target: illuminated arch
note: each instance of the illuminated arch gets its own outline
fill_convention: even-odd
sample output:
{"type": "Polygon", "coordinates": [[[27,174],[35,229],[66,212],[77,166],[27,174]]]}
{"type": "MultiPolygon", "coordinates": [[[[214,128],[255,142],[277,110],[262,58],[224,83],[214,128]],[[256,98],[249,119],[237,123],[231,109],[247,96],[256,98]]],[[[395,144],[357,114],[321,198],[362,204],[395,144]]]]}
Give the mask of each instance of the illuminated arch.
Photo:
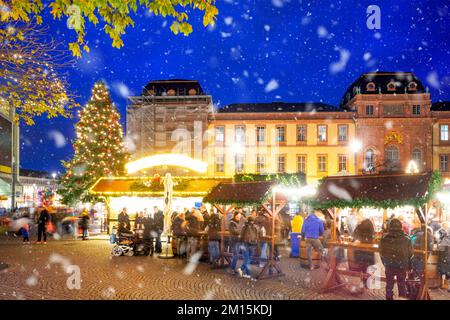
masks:
{"type": "Polygon", "coordinates": [[[200,173],[205,173],[207,170],[207,163],[181,154],[158,154],[127,163],[125,167],[128,173],[131,174],[147,168],[162,166],[174,166],[186,168],[200,173]]]}

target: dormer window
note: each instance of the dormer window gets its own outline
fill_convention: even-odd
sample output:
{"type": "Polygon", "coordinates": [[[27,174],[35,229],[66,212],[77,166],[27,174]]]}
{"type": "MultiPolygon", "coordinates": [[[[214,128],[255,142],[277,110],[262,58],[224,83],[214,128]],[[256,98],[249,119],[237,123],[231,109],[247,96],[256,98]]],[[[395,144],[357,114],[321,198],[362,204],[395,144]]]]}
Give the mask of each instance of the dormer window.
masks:
{"type": "Polygon", "coordinates": [[[410,82],[408,85],[408,90],[411,91],[416,91],[417,89],[417,83],[415,82],[410,82]]]}
{"type": "Polygon", "coordinates": [[[387,86],[387,90],[390,91],[394,91],[396,90],[396,86],[395,82],[389,82],[387,86]]]}
{"type": "Polygon", "coordinates": [[[370,92],[376,91],[376,86],[374,82],[369,82],[366,86],[366,90],[370,92]]]}
{"type": "Polygon", "coordinates": [[[175,96],[175,90],[174,89],[170,89],[167,91],[167,95],[170,96],[175,96]]]}
{"type": "Polygon", "coordinates": [[[193,88],[188,91],[188,95],[193,96],[197,94],[197,93],[196,89],[193,88]]]}

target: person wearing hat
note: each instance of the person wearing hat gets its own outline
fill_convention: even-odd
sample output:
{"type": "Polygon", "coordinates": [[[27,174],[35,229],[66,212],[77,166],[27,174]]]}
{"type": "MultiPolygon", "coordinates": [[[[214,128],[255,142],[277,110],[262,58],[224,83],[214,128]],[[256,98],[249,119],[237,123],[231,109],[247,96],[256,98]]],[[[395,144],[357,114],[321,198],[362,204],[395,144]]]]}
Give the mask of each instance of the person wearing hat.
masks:
{"type": "Polygon", "coordinates": [[[414,252],[412,243],[409,237],[404,233],[401,222],[397,219],[392,219],[388,226],[388,231],[381,240],[379,248],[382,262],[385,267],[386,281],[386,300],[393,300],[393,289],[396,280],[400,298],[401,297],[406,298],[408,297],[406,282],[406,278],[414,252]]]}

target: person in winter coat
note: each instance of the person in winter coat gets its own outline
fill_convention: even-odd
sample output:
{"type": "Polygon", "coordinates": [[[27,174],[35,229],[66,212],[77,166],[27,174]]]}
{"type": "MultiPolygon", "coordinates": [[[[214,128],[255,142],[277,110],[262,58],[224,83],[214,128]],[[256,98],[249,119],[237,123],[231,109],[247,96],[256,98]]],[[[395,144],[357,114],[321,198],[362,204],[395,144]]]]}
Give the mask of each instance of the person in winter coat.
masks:
{"type": "Polygon", "coordinates": [[[187,237],[186,239],[187,233],[187,225],[186,216],[185,212],[182,212],[177,215],[172,224],[172,232],[174,237],[175,237],[177,245],[177,255],[178,257],[182,257],[186,255],[187,237]]]}
{"type": "Polygon", "coordinates": [[[234,211],[234,214],[233,219],[230,220],[229,227],[230,239],[230,243],[232,254],[232,258],[230,263],[230,267],[234,275],[236,272],[236,267],[240,252],[240,239],[239,222],[241,218],[241,213],[240,215],[239,211],[234,211]]]}
{"type": "Polygon", "coordinates": [[[50,221],[50,216],[47,210],[45,209],[40,212],[37,223],[38,227],[38,237],[37,244],[41,244],[41,241],[42,237],[45,245],[47,242],[47,232],[46,227],[47,225],[50,221]]]}
{"type": "Polygon", "coordinates": [[[30,226],[28,222],[25,222],[21,228],[22,238],[23,236],[23,242],[24,244],[28,244],[30,243],[29,236],[29,232],[30,226]]]}
{"type": "MultiPolygon", "coordinates": [[[[441,239],[438,245],[438,270],[442,278],[443,275],[447,280],[450,279],[450,230],[446,229],[441,236],[441,239]]],[[[450,287],[449,285],[448,291],[450,292],[450,287]]]]}
{"type": "Polygon", "coordinates": [[[118,216],[118,223],[119,225],[123,223],[125,223],[127,229],[131,230],[131,225],[129,217],[127,212],[127,208],[123,208],[123,209],[118,216]]]}
{"type": "Polygon", "coordinates": [[[81,214],[79,219],[80,221],[80,226],[82,230],[82,240],[87,240],[88,229],[89,225],[89,215],[87,211],[87,210],[84,209],[81,214]]]}
{"type": "Polygon", "coordinates": [[[154,223],[154,232],[156,233],[155,250],[156,253],[161,253],[162,251],[162,247],[161,238],[160,238],[164,228],[164,215],[162,211],[156,206],[154,206],[154,217],[153,215],[154,223]]]}
{"type": "Polygon", "coordinates": [[[200,211],[202,215],[204,222],[204,227],[206,228],[208,224],[210,218],[210,214],[204,205],[203,204],[200,208],[200,211]]]}
{"type": "Polygon", "coordinates": [[[143,229],[144,212],[142,211],[140,211],[139,214],[136,215],[134,227],[136,229],[143,229]]]}
{"type": "Polygon", "coordinates": [[[149,246],[149,255],[152,256],[154,252],[154,244],[153,242],[156,235],[154,231],[154,220],[150,213],[147,213],[147,215],[144,215],[141,221],[142,226],[144,230],[143,233],[143,239],[149,246]]]}
{"type": "Polygon", "coordinates": [[[219,232],[221,231],[221,218],[219,214],[212,212],[209,216],[208,223],[206,228],[208,235],[208,242],[209,262],[213,265],[220,255],[220,236],[219,232]]]}
{"type": "Polygon", "coordinates": [[[407,271],[409,270],[410,262],[414,252],[412,244],[408,236],[403,231],[401,222],[397,219],[392,219],[389,224],[387,233],[382,238],[379,246],[381,259],[384,266],[385,266],[386,282],[386,300],[393,300],[393,290],[396,280],[400,298],[401,297],[407,298],[408,294],[406,284],[407,271]]]}
{"type": "MultiPolygon", "coordinates": [[[[430,254],[432,249],[433,241],[433,236],[432,231],[430,227],[426,228],[424,225],[411,231],[411,239],[414,249],[425,250],[425,227],[427,230],[427,246],[428,254],[430,254]]],[[[424,266],[424,258],[423,254],[419,253],[414,253],[411,263],[412,273],[415,278],[423,278],[424,266]]]]}
{"type": "Polygon", "coordinates": [[[315,212],[311,212],[308,216],[304,221],[302,228],[302,240],[306,241],[307,254],[309,265],[310,270],[314,270],[314,267],[312,263],[312,250],[313,248],[322,255],[323,253],[323,247],[321,241],[320,243],[319,237],[323,235],[324,231],[324,225],[322,221],[316,216],[315,212]]]}
{"type": "Polygon", "coordinates": [[[304,220],[302,216],[298,211],[295,216],[293,218],[291,222],[291,229],[293,233],[301,233],[303,222],[304,220]]]}
{"type": "Polygon", "coordinates": [[[203,217],[199,211],[192,207],[191,213],[187,219],[187,234],[188,238],[187,251],[187,257],[190,258],[197,250],[199,233],[204,230],[203,221],[204,223],[203,217]]]}
{"type": "Polygon", "coordinates": [[[251,255],[258,242],[258,234],[259,232],[257,227],[254,223],[254,218],[250,216],[247,220],[241,231],[240,238],[241,246],[243,253],[243,262],[241,266],[238,270],[239,276],[249,278],[251,277],[250,269],[250,265],[251,255]]]}
{"type": "MultiPolygon", "coordinates": [[[[354,241],[357,242],[367,244],[372,244],[374,240],[375,229],[373,224],[370,219],[365,219],[358,225],[354,231],[353,236],[354,241]]],[[[361,250],[354,250],[354,256],[357,267],[352,269],[355,271],[367,272],[366,271],[368,267],[375,264],[375,256],[374,252],[361,250]]]]}
{"type": "MultiPolygon", "coordinates": [[[[265,236],[267,235],[268,225],[270,223],[270,219],[267,214],[264,210],[260,210],[257,214],[257,218],[256,216],[254,223],[258,227],[261,236],[265,236]]],[[[260,250],[259,265],[261,267],[263,267],[268,258],[267,254],[268,244],[266,240],[265,242],[262,238],[259,242],[259,252],[260,250]]]]}

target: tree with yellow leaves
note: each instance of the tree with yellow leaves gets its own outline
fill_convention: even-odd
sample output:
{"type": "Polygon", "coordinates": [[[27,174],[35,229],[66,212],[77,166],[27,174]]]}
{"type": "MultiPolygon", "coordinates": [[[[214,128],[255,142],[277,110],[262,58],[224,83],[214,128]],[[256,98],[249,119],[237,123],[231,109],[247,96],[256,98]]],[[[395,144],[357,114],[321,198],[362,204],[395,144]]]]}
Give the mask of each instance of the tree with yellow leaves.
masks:
{"type": "MultiPolygon", "coordinates": [[[[175,34],[189,35],[193,30],[192,26],[188,21],[188,10],[195,9],[203,12],[203,26],[214,25],[218,10],[215,4],[215,0],[88,0],[51,0],[49,6],[52,16],[56,19],[67,18],[68,27],[74,30],[77,36],[77,40],[68,44],[74,55],[80,57],[82,49],[89,52],[89,48],[85,40],[87,22],[99,26],[112,38],[112,46],[118,48],[124,46],[121,38],[127,27],[134,26],[134,21],[130,15],[137,12],[140,7],[156,15],[168,16],[173,19],[170,29],[175,34]]],[[[21,21],[28,22],[33,16],[38,23],[42,23],[42,14],[44,10],[44,6],[41,0],[0,0],[0,20],[5,21],[21,21]]]]}
{"type": "Polygon", "coordinates": [[[32,23],[26,25],[22,23],[10,24],[0,23],[0,108],[5,108],[6,114],[11,107],[15,109],[16,121],[22,120],[31,125],[35,116],[45,115],[49,118],[59,116],[68,116],[68,110],[76,105],[72,95],[68,93],[68,85],[64,74],[60,70],[72,64],[70,53],[55,42],[48,39],[46,28],[35,27],[32,23]]]}

